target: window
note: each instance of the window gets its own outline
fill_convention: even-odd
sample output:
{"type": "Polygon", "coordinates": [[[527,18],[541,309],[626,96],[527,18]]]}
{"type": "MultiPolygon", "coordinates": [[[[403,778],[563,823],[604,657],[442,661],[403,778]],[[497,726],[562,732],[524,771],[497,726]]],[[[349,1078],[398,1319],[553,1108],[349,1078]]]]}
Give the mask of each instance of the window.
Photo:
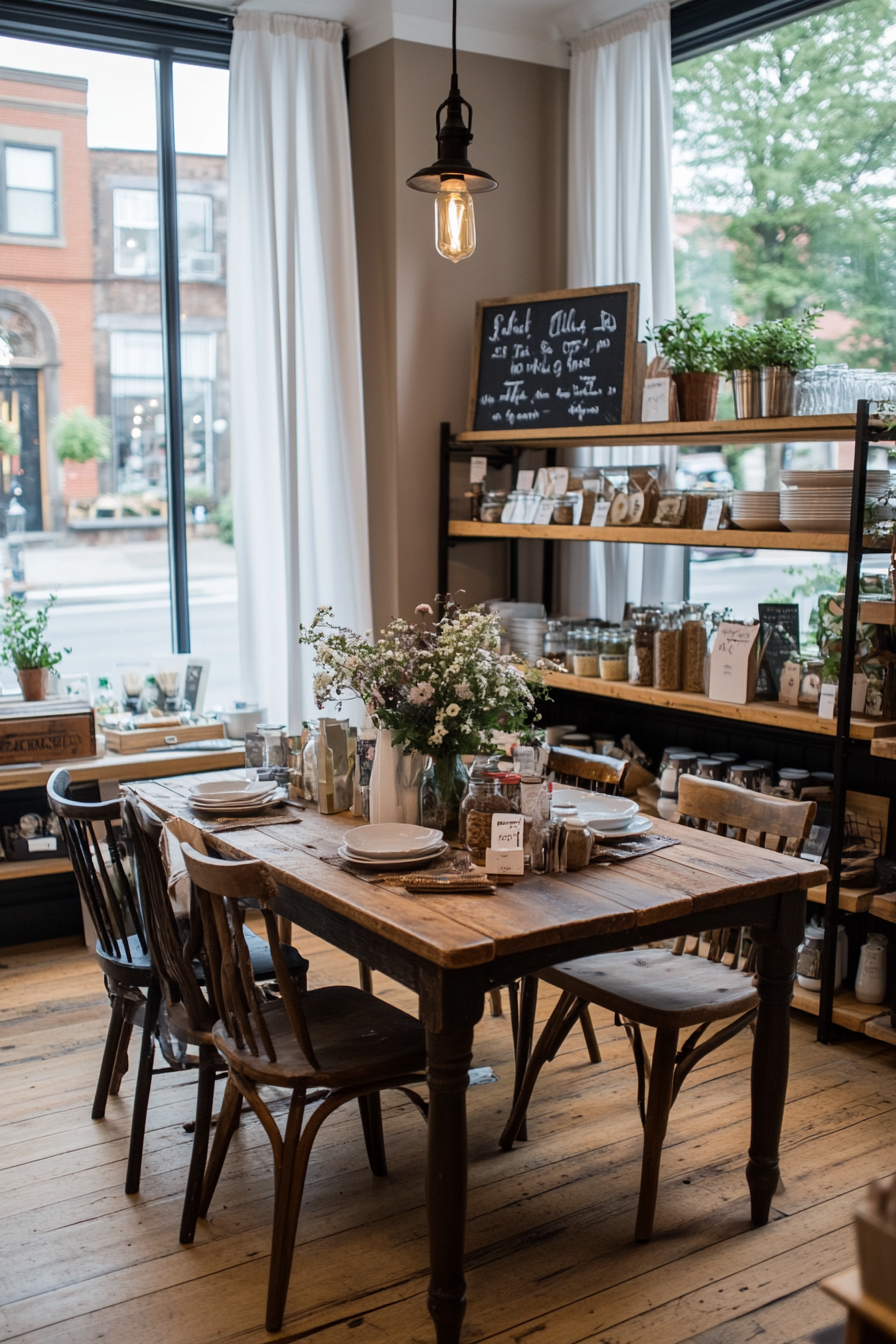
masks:
{"type": "Polygon", "coordinates": [[[4,148],[5,211],[4,225],[6,234],[53,238],[57,234],[56,171],[55,151],[51,148],[37,148],[7,144],[4,148]]]}
{"type": "Polygon", "coordinates": [[[177,201],[179,266],[181,278],[185,280],[216,280],[219,273],[218,258],[214,250],[213,227],[213,201],[211,196],[179,192],[177,201]]]}
{"type": "MultiPolygon", "coordinates": [[[[113,188],[114,270],[116,275],[157,277],[159,273],[159,225],[157,192],[151,189],[129,188],[113,188]]],[[[213,200],[210,195],[179,192],[177,199],[179,267],[181,279],[197,281],[218,279],[219,274],[219,259],[214,250],[213,223],[213,200]]]]}

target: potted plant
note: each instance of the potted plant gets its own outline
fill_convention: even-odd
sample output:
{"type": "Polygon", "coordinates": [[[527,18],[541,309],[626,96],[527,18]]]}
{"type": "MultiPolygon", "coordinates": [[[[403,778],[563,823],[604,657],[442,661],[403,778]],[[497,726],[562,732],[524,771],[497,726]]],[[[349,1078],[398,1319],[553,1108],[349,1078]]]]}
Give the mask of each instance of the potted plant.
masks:
{"type": "Polygon", "coordinates": [[[63,465],[63,498],[66,503],[76,499],[95,499],[99,493],[98,476],[98,462],[109,459],[110,433],[108,423],[104,418],[90,415],[84,407],[76,407],[59,416],[54,423],[52,437],[57,457],[63,465]]]}
{"type": "MultiPolygon", "coordinates": [[[[31,616],[27,613],[25,599],[17,595],[10,595],[5,601],[0,619],[0,659],[5,665],[15,668],[24,699],[28,701],[44,700],[47,696],[52,669],[61,661],[64,652],[54,652],[45,638],[50,610],[56,599],[55,594],[31,616]]],[[[70,653],[71,649],[65,648],[64,653],[70,653]]]]}
{"type": "Polygon", "coordinates": [[[679,306],[676,317],[647,332],[648,338],[655,343],[658,353],[669,361],[678,395],[680,416],[683,421],[706,421],[715,419],[718,398],[721,348],[718,335],[706,330],[706,315],[702,313],[691,314],[686,308],[679,306]]]}
{"type": "Polygon", "coordinates": [[[763,360],[763,352],[757,334],[760,329],[756,326],[730,325],[720,337],[721,363],[732,383],[736,418],[755,418],[760,416],[760,370],[763,360]]]}
{"type": "Polygon", "coordinates": [[[777,319],[757,324],[755,329],[758,352],[761,357],[759,394],[761,416],[787,416],[793,413],[794,376],[797,371],[814,367],[816,362],[816,347],[813,335],[821,308],[810,308],[798,318],[777,319]]]}

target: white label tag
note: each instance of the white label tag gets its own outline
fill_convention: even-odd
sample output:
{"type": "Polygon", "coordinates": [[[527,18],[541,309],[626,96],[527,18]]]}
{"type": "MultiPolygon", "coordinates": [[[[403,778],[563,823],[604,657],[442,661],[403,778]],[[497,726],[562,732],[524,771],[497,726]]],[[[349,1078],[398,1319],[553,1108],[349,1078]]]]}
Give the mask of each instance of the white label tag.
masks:
{"type": "Polygon", "coordinates": [[[718,530],[723,504],[722,499],[712,499],[707,502],[707,506],[703,524],[703,530],[718,530]]]}
{"type": "Polygon", "coordinates": [[[504,814],[496,813],[492,815],[491,834],[491,845],[494,850],[522,849],[524,823],[521,814],[504,814]]]}
{"type": "Polygon", "coordinates": [[[670,377],[645,378],[642,399],[641,417],[642,423],[659,422],[665,422],[670,419],[669,410],[671,381],[670,377]]]}
{"type": "Polygon", "coordinates": [[[520,491],[529,492],[533,489],[535,474],[534,468],[531,470],[527,469],[518,471],[517,482],[516,488],[520,491]]]}
{"type": "Polygon", "coordinates": [[[818,718],[831,719],[835,718],[838,686],[834,684],[826,683],[821,686],[818,705],[818,718]]]}
{"type": "Polygon", "coordinates": [[[754,652],[759,633],[759,625],[746,626],[731,622],[722,622],[719,627],[710,657],[710,672],[709,699],[731,703],[746,704],[750,700],[755,684],[755,669],[754,652]]]}
{"type": "Polygon", "coordinates": [[[567,492],[569,477],[569,468],[560,466],[548,467],[548,475],[550,483],[549,493],[552,498],[559,498],[567,492]]]}
{"type": "Polygon", "coordinates": [[[798,700],[801,675],[801,664],[787,661],[784,665],[781,675],[779,690],[779,703],[794,706],[798,705],[798,700]]]}
{"type": "Polygon", "coordinates": [[[533,520],[535,524],[544,525],[550,523],[553,515],[554,501],[548,498],[540,501],[534,518],[533,520]]]}
{"type": "Polygon", "coordinates": [[[40,837],[28,838],[27,845],[29,853],[45,852],[56,852],[58,847],[58,841],[56,836],[49,836],[45,837],[40,837]]]}
{"type": "Polygon", "coordinates": [[[865,673],[854,673],[851,703],[851,712],[857,714],[865,714],[866,701],[869,679],[865,673]]]}
{"type": "Polygon", "coordinates": [[[604,500],[600,500],[595,503],[591,521],[591,526],[596,527],[602,527],[606,525],[610,507],[610,501],[604,500]]]}
{"type": "Polygon", "coordinates": [[[506,849],[487,848],[485,866],[487,874],[516,876],[524,874],[524,853],[522,848],[506,849]]]}
{"type": "Polygon", "coordinates": [[[470,460],[470,483],[475,484],[483,482],[486,476],[488,461],[487,457],[473,456],[470,460]]]}

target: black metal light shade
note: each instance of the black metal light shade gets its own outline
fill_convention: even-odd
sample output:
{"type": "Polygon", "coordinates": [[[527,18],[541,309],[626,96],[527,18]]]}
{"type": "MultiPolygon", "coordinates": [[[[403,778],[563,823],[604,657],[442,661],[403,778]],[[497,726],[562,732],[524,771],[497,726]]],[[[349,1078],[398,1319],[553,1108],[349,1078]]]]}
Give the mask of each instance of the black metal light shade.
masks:
{"type": "Polygon", "coordinates": [[[439,156],[435,162],[420,170],[407,180],[407,185],[416,190],[433,194],[438,193],[442,182],[450,178],[463,178],[468,193],[475,194],[495,189],[499,184],[490,174],[471,165],[467,156],[468,147],[472,140],[472,108],[459,92],[456,70],[452,74],[450,93],[437,110],[436,119],[439,156]],[[463,108],[467,108],[468,120],[464,121],[463,108]],[[441,117],[444,110],[446,115],[443,123],[441,117]]]}

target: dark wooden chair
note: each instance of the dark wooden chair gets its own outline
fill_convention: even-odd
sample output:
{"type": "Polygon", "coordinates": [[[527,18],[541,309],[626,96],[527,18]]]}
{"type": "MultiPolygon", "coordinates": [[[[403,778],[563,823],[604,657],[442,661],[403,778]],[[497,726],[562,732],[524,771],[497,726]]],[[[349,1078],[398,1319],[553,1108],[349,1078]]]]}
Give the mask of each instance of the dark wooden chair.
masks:
{"type": "MultiPolygon", "coordinates": [[[[147,1021],[143,1029],[155,1037],[170,1068],[198,1068],[198,1078],[193,1144],[181,1222],[180,1243],[193,1243],[211,1127],[215,1081],[224,1063],[214,1044],[211,1031],[220,1014],[211,986],[202,922],[194,892],[189,916],[176,917],[160,849],[162,822],[130,789],[125,790],[121,806],[147,942],[161,995],[154,1022],[147,1021]]],[[[249,929],[245,933],[252,977],[256,983],[272,982],[276,977],[269,945],[249,929]]],[[[292,946],[282,946],[281,955],[297,992],[305,992],[308,963],[292,946]]]]}
{"type": "Polygon", "coordinates": [[[229,1077],[202,1192],[200,1216],[207,1214],[244,1098],[257,1114],[271,1142],[274,1162],[275,1200],[266,1325],[273,1332],[282,1326],[297,1225],[310,1152],[321,1123],[341,1105],[357,1099],[371,1169],[375,1175],[387,1175],[379,1092],[388,1088],[404,1091],[425,1115],[425,1105],[409,1084],[424,1080],[425,1032],[418,1020],[358,988],[336,985],[297,994],[277,940],[273,905],[278,890],[263,864],[255,861],[228,862],[206,856],[184,843],[183,854],[201,906],[213,993],[222,1013],[212,1032],[214,1043],[228,1063],[229,1077]],[[249,971],[241,899],[248,896],[259,900],[269,935],[281,1001],[264,1003],[249,971]],[[265,1084],[291,1090],[292,1098],[283,1136],[257,1088],[265,1084]],[[309,1088],[326,1088],[328,1095],[302,1127],[309,1088]]]}
{"type": "MultiPolygon", "coordinates": [[[[558,1001],[532,1053],[499,1146],[509,1150],[520,1132],[537,1078],[544,1064],[554,1057],[585,1004],[595,1004],[614,1012],[629,1033],[638,1074],[638,1104],[645,1135],[635,1239],[647,1242],[652,1234],[662,1151],[670,1110],[689,1071],[707,1054],[748,1026],[755,1019],[758,1001],[742,930],[712,930],[705,941],[679,939],[673,948],[638,948],[579,959],[538,973],[538,978],[562,990],[558,1001]],[[648,1070],[640,1025],[656,1028],[652,1061],[648,1070]],[[702,1039],[709,1025],[724,1022],[710,1038],[702,1039]],[[679,1049],[679,1034],[687,1028],[692,1031],[679,1049]],[[649,1092],[645,1109],[644,1094],[649,1073],[649,1092]]],[[[773,839],[773,849],[782,853],[788,845],[798,854],[815,818],[816,803],[786,802],[723,783],[684,776],[679,784],[679,817],[683,823],[724,835],[732,828],[735,838],[744,842],[751,833],[763,848],[773,839]]],[[[525,1060],[529,1042],[521,1040],[520,1051],[525,1060]]]]}
{"type": "Polygon", "coordinates": [[[623,792],[629,763],[615,758],[587,752],[575,748],[555,747],[549,751],[548,772],[553,773],[557,782],[609,794],[619,794],[623,792]]]}

